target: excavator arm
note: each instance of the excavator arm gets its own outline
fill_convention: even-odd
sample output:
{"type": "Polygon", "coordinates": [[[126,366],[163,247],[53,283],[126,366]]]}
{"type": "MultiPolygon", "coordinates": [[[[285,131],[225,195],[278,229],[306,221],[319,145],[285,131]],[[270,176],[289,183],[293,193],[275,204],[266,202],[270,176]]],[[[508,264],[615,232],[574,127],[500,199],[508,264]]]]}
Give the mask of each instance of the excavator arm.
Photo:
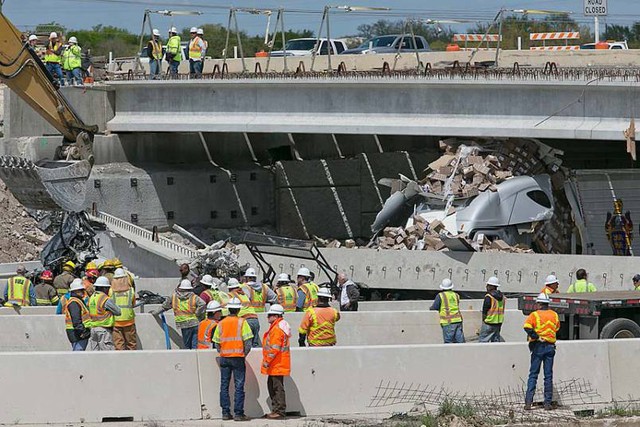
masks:
{"type": "Polygon", "coordinates": [[[92,146],[93,135],[97,132],[97,126],[86,126],[58,89],[52,77],[34,51],[29,47],[22,34],[4,15],[0,13],[0,80],[63,135],[63,145],[57,148],[54,159],[43,159],[35,161],[15,156],[0,156],[0,178],[19,201],[25,206],[32,209],[79,211],[83,210],[86,192],[86,182],[90,174],[93,163],[92,146]]]}

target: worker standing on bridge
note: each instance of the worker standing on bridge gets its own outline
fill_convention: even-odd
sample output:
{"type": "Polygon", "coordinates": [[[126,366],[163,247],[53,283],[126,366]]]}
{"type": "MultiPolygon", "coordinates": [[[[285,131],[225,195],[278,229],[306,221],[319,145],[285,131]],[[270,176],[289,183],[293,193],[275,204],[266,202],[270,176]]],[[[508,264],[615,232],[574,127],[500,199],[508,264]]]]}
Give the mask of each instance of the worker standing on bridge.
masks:
{"type": "Polygon", "coordinates": [[[634,290],[639,291],[640,291],[640,274],[637,274],[633,276],[632,280],[634,288],[634,290]]]}
{"type": "Polygon", "coordinates": [[[45,67],[56,83],[60,86],[64,86],[64,79],[61,64],[61,56],[64,48],[62,43],[59,40],[56,32],[51,32],[49,38],[44,57],[45,67]]]}
{"type": "Polygon", "coordinates": [[[178,36],[176,27],[172,27],[169,31],[169,38],[167,42],[166,49],[165,57],[169,65],[169,71],[171,78],[177,78],[178,74],[178,68],[182,59],[181,48],[181,40],[180,36],[178,36]]]}
{"type": "Polygon", "coordinates": [[[298,270],[297,275],[298,292],[297,293],[297,304],[296,311],[305,311],[311,307],[315,307],[318,302],[318,289],[316,285],[310,281],[311,275],[309,268],[303,267],[298,270]]]}
{"type": "Polygon", "coordinates": [[[286,414],[286,399],[284,383],[284,377],[289,376],[291,371],[290,362],[290,348],[291,328],[287,321],[283,320],[284,308],[278,304],[272,304],[267,314],[267,319],[270,325],[269,330],[263,335],[263,356],[261,369],[261,373],[268,376],[267,382],[269,395],[271,399],[272,412],[265,416],[269,419],[283,419],[286,414]]]}
{"type": "Polygon", "coordinates": [[[38,306],[53,306],[57,305],[59,301],[59,297],[55,289],[52,284],[53,282],[53,273],[49,270],[44,270],[40,276],[41,283],[35,285],[35,289],[36,301],[38,306]]]}
{"type": "Polygon", "coordinates": [[[190,74],[190,78],[200,79],[202,75],[202,60],[204,52],[206,48],[205,44],[201,37],[197,33],[198,29],[195,27],[190,28],[190,35],[191,39],[189,43],[189,56],[190,74]]]}
{"type": "Polygon", "coordinates": [[[150,70],[149,79],[155,80],[156,79],[161,79],[161,73],[162,69],[161,64],[163,53],[162,43],[160,39],[160,33],[158,29],[153,29],[151,38],[147,44],[147,53],[149,60],[150,70]]]}
{"type": "Polygon", "coordinates": [[[208,274],[205,274],[200,281],[200,284],[204,286],[204,290],[200,294],[200,298],[202,298],[204,302],[208,304],[209,302],[214,301],[218,302],[223,308],[226,304],[230,298],[229,295],[218,289],[221,282],[219,279],[215,278],[208,274]]]}
{"type": "Polygon", "coordinates": [[[197,30],[197,34],[202,40],[204,44],[204,49],[202,52],[202,57],[201,61],[202,65],[202,72],[204,72],[205,59],[208,48],[208,42],[204,37],[204,33],[202,28],[198,28],[197,30]]]}
{"type": "Polygon", "coordinates": [[[317,306],[311,307],[306,310],[299,327],[299,337],[298,342],[301,347],[305,347],[305,341],[307,341],[310,347],[328,346],[332,346],[336,345],[335,325],[340,319],[340,313],[329,304],[332,298],[331,291],[326,287],[321,287],[317,294],[318,301],[317,306]]]}
{"type": "Polygon", "coordinates": [[[340,273],[338,276],[337,281],[340,288],[340,311],[358,311],[358,303],[360,295],[358,287],[354,282],[347,278],[346,273],[340,273]]]}
{"type": "Polygon", "coordinates": [[[558,286],[559,288],[559,283],[557,277],[554,275],[548,275],[545,280],[545,285],[540,292],[541,293],[548,295],[559,293],[558,286]]]}
{"type": "Polygon", "coordinates": [[[242,307],[239,313],[240,317],[246,320],[250,327],[253,335],[252,344],[253,347],[261,347],[261,340],[259,335],[260,327],[256,312],[252,305],[249,297],[245,293],[238,280],[234,278],[230,278],[227,284],[227,288],[229,292],[229,297],[238,299],[241,303],[242,307]]]}
{"type": "Polygon", "coordinates": [[[136,286],[135,282],[135,278],[134,274],[129,271],[123,264],[121,260],[119,258],[115,258],[112,260],[114,265],[115,269],[123,269],[123,270],[127,276],[130,287],[135,290],[136,286]]]}
{"type": "Polygon", "coordinates": [[[4,290],[4,296],[5,306],[11,307],[12,306],[36,306],[37,302],[35,290],[30,280],[26,276],[27,270],[24,265],[19,265],[16,270],[16,276],[9,278],[4,290]]]}
{"type": "Polygon", "coordinates": [[[452,290],[454,286],[450,279],[444,278],[440,286],[441,292],[437,294],[430,309],[439,311],[440,323],[442,330],[444,343],[465,343],[463,331],[463,319],[459,307],[459,295],[452,290]]]}
{"type": "Polygon", "coordinates": [[[276,284],[277,288],[276,287],[277,303],[284,307],[285,312],[296,312],[297,295],[296,291],[291,285],[291,280],[286,273],[282,273],[278,276],[276,284]]]}
{"type": "Polygon", "coordinates": [[[63,272],[55,277],[53,284],[57,291],[59,296],[61,297],[69,292],[70,285],[76,278],[74,274],[75,269],[75,265],[72,261],[68,261],[63,264],[63,272]]]}
{"type": "Polygon", "coordinates": [[[77,38],[73,36],[69,38],[69,44],[62,54],[62,67],[66,76],[66,79],[69,86],[78,85],[83,85],[82,68],[82,54],[81,49],[78,45],[77,38]]]}
{"type": "Polygon", "coordinates": [[[567,293],[575,293],[592,292],[596,292],[597,290],[594,284],[587,281],[588,275],[585,269],[578,269],[576,272],[576,282],[569,286],[567,293]]]}
{"type": "Polygon", "coordinates": [[[121,268],[117,268],[114,274],[109,295],[112,300],[121,310],[121,314],[116,316],[113,331],[113,342],[116,350],[128,350],[130,351],[137,350],[137,335],[135,323],[135,313],[134,309],[136,302],[136,294],[130,283],[129,277],[126,271],[121,268]]]}
{"type": "Polygon", "coordinates": [[[65,323],[67,336],[72,346],[72,351],[85,351],[91,334],[90,331],[91,319],[87,308],[83,300],[85,292],[81,279],[75,279],[71,284],[69,290],[70,295],[66,298],[65,304],[63,308],[63,312],[65,316],[65,323]]]}
{"type": "Polygon", "coordinates": [[[207,317],[199,323],[198,330],[198,338],[197,349],[212,349],[212,342],[213,334],[217,325],[222,318],[222,305],[217,301],[210,301],[206,307],[206,311],[207,317]]]}
{"type": "Polygon", "coordinates": [[[557,313],[549,308],[550,300],[549,295],[541,293],[536,300],[538,304],[538,309],[530,314],[525,321],[524,325],[524,329],[527,334],[529,343],[529,347],[531,354],[531,361],[526,393],[525,398],[525,409],[531,409],[536,388],[537,380],[540,371],[541,365],[544,365],[544,407],[547,411],[552,409],[553,386],[553,363],[556,351],[556,334],[560,327],[560,322],[557,313]]]}
{"type": "Polygon", "coordinates": [[[121,310],[108,296],[110,289],[110,282],[107,277],[101,276],[96,280],[94,293],[89,299],[88,309],[91,321],[90,349],[93,351],[106,351],[115,350],[112,333],[115,322],[115,316],[121,315],[121,310]]]}
{"type": "Polygon", "coordinates": [[[250,326],[245,319],[238,316],[242,306],[241,300],[232,297],[227,305],[229,315],[220,321],[216,327],[212,340],[220,356],[219,365],[221,373],[220,386],[220,402],[223,420],[248,421],[249,419],[244,412],[245,393],[244,389],[246,372],[245,357],[251,350],[253,337],[250,326]],[[235,393],[234,400],[234,417],[231,416],[231,405],[229,393],[229,387],[233,375],[235,393]]]}
{"type": "Polygon", "coordinates": [[[183,279],[170,298],[165,299],[161,307],[150,313],[156,316],[173,308],[176,325],[181,331],[185,349],[197,349],[197,336],[199,320],[204,318],[206,306],[205,302],[193,292],[193,286],[189,279],[183,279]]]}
{"type": "Polygon", "coordinates": [[[504,320],[504,312],[506,299],[499,289],[500,285],[499,281],[497,277],[490,277],[486,284],[487,293],[484,299],[482,313],[483,323],[480,330],[479,338],[479,342],[505,342],[500,334],[502,325],[504,320]]]}
{"type": "Polygon", "coordinates": [[[245,271],[245,279],[244,292],[250,298],[251,305],[256,313],[264,313],[266,303],[273,304],[277,303],[277,296],[274,291],[270,289],[267,285],[258,281],[255,269],[250,268],[245,271]]]}

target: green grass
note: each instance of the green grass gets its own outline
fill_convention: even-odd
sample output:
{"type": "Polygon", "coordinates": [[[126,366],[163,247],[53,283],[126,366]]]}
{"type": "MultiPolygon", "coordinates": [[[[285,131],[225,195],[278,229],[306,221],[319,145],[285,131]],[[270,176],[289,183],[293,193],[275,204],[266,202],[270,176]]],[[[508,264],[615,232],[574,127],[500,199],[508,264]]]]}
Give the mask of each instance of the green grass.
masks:
{"type": "Polygon", "coordinates": [[[449,399],[445,399],[440,406],[439,411],[439,416],[454,415],[461,418],[469,418],[474,416],[476,412],[472,405],[468,403],[457,403],[449,399]]]}
{"type": "Polygon", "coordinates": [[[606,408],[598,413],[596,417],[600,418],[614,416],[623,417],[640,416],[640,405],[637,403],[628,403],[624,404],[616,401],[613,401],[613,406],[606,408]]]}

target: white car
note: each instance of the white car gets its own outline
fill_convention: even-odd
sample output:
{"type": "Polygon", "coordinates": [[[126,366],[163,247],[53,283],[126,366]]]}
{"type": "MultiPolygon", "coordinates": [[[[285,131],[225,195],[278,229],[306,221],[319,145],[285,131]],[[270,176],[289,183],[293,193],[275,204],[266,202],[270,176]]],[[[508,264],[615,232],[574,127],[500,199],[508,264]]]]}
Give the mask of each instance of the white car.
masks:
{"type": "MultiPolygon", "coordinates": [[[[629,50],[628,46],[627,41],[619,41],[621,42],[613,41],[606,41],[609,50],[629,50]]],[[[589,43],[580,46],[581,51],[582,50],[584,49],[588,50],[592,49],[596,49],[596,44],[594,43],[589,43]]]]}
{"type": "MultiPolygon", "coordinates": [[[[287,57],[292,56],[311,56],[318,40],[315,38],[302,38],[298,39],[292,39],[287,42],[284,50],[270,52],[272,57],[281,57],[285,56],[285,51],[287,57]]],[[[343,40],[332,39],[330,40],[331,50],[331,54],[339,54],[348,48],[343,40]]],[[[316,55],[327,55],[329,45],[326,38],[320,38],[320,46],[317,48],[316,55]]]]}

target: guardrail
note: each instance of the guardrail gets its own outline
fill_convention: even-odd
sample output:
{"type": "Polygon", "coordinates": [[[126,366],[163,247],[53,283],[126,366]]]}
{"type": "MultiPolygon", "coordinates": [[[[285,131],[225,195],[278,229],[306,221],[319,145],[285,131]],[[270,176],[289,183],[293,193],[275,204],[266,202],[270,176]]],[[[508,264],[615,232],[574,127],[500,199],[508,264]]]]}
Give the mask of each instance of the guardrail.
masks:
{"type": "Polygon", "coordinates": [[[197,251],[166,238],[158,235],[157,231],[151,231],[109,214],[101,212],[88,215],[93,219],[104,222],[109,228],[113,227],[112,231],[116,232],[120,231],[124,231],[141,239],[147,242],[158,245],[166,249],[169,249],[177,254],[192,258],[197,257],[197,251]]]}

